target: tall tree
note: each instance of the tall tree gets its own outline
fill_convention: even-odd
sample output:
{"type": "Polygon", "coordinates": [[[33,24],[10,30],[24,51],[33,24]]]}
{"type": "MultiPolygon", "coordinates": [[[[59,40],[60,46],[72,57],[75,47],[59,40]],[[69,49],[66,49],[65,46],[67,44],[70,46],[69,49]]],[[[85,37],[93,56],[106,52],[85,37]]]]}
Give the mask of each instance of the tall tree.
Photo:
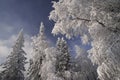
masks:
{"type": "Polygon", "coordinates": [[[41,22],[39,34],[38,35],[33,37],[33,44],[32,42],[33,47],[33,51],[34,57],[33,58],[33,62],[29,70],[29,74],[28,75],[27,80],[42,80],[41,75],[41,68],[43,61],[45,58],[45,50],[48,46],[48,42],[45,35],[45,28],[42,22],[41,22]]]}
{"type": "Polygon", "coordinates": [[[42,64],[41,73],[42,80],[61,80],[61,78],[57,76],[56,75],[55,71],[56,73],[56,66],[55,66],[57,62],[57,57],[56,59],[57,53],[57,52],[56,48],[52,47],[50,47],[46,49],[45,52],[46,56],[44,60],[44,63],[42,64]]]}
{"type": "Polygon", "coordinates": [[[120,72],[120,67],[119,63],[120,59],[119,55],[120,41],[120,26],[119,28],[120,22],[120,0],[79,0],[59,0],[59,2],[52,2],[54,3],[53,6],[55,9],[50,13],[50,17],[48,17],[56,22],[54,27],[52,33],[57,34],[61,33],[62,34],[69,38],[76,36],[81,35],[81,36],[83,43],[91,42],[91,46],[92,46],[91,50],[89,50],[89,57],[94,64],[98,65],[98,69],[97,70],[98,74],[98,78],[102,80],[119,80],[120,78],[119,76],[120,72]]]}
{"type": "Polygon", "coordinates": [[[23,71],[25,71],[25,67],[24,66],[26,63],[25,59],[26,60],[25,54],[26,56],[26,54],[22,47],[24,47],[24,43],[23,30],[21,30],[18,35],[18,37],[16,41],[14,47],[13,45],[13,49],[11,53],[7,58],[7,60],[3,65],[5,66],[3,67],[4,69],[2,72],[2,80],[24,80],[25,76],[24,78],[24,75],[23,71]]]}
{"type": "Polygon", "coordinates": [[[50,47],[46,49],[45,50],[45,59],[43,61],[41,69],[41,74],[42,80],[71,80],[70,77],[72,77],[67,75],[70,74],[70,55],[66,41],[62,38],[58,38],[56,45],[56,48],[52,47],[50,47]]]}
{"type": "Polygon", "coordinates": [[[67,43],[64,39],[65,38],[58,38],[56,45],[57,50],[57,54],[56,58],[57,60],[55,66],[56,70],[56,74],[60,77],[64,78],[62,79],[65,80],[63,79],[67,80],[65,74],[65,72],[70,70],[70,53],[68,48],[67,43]]]}

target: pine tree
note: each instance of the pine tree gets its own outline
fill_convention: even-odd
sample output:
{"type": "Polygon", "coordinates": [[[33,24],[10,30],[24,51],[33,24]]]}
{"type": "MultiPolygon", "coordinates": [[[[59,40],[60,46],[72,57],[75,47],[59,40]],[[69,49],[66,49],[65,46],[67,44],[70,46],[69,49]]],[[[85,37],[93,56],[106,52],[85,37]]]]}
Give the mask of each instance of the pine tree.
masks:
{"type": "Polygon", "coordinates": [[[41,68],[43,61],[45,58],[45,50],[48,46],[48,42],[45,35],[45,29],[43,23],[41,22],[39,34],[38,35],[33,37],[33,44],[32,42],[33,48],[33,53],[34,55],[33,62],[30,69],[29,68],[29,72],[28,75],[27,80],[42,80],[41,73],[41,68]]]}
{"type": "Polygon", "coordinates": [[[62,77],[64,80],[66,76],[65,77],[65,72],[70,70],[70,54],[68,49],[67,42],[63,39],[65,38],[58,38],[56,45],[57,50],[57,54],[56,59],[57,59],[55,67],[56,67],[56,71],[55,69],[57,75],[60,77],[62,77]]]}
{"type": "Polygon", "coordinates": [[[54,47],[49,47],[45,49],[45,59],[42,61],[45,63],[42,63],[41,72],[41,74],[42,80],[72,80],[69,78],[71,77],[67,75],[70,74],[70,55],[66,41],[62,38],[63,39],[59,38],[58,39],[58,40],[56,44],[56,48],[54,47]]]}
{"type": "Polygon", "coordinates": [[[57,62],[56,55],[57,57],[57,52],[55,47],[50,47],[46,49],[45,52],[46,57],[45,57],[43,65],[42,63],[41,74],[42,80],[60,80],[60,77],[57,77],[55,73],[56,71],[55,64],[57,63],[56,60],[57,62]]]}
{"type": "Polygon", "coordinates": [[[24,66],[26,63],[25,59],[26,60],[25,54],[26,56],[26,54],[22,47],[24,47],[24,42],[23,31],[22,29],[19,33],[18,38],[16,41],[15,46],[14,44],[13,49],[11,53],[7,58],[7,60],[4,64],[4,68],[3,66],[4,70],[2,72],[3,76],[2,74],[2,80],[24,80],[25,76],[24,78],[24,74],[23,71],[25,71],[25,67],[24,66]]]}

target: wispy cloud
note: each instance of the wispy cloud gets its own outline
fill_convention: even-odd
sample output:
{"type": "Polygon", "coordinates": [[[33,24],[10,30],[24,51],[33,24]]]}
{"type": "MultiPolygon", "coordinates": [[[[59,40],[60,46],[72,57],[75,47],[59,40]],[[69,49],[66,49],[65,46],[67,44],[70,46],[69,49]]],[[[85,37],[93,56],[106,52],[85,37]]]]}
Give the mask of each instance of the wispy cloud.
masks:
{"type": "MultiPolygon", "coordinates": [[[[6,57],[10,54],[12,50],[12,45],[13,47],[15,40],[16,42],[17,35],[13,35],[7,40],[0,40],[0,64],[4,62],[6,59],[6,57]]],[[[28,60],[32,55],[31,56],[32,49],[31,44],[31,40],[29,35],[25,34],[25,41],[24,45],[25,45],[24,49],[27,54],[28,60]]]]}
{"type": "Polygon", "coordinates": [[[16,37],[17,36],[13,35],[7,40],[0,40],[0,63],[3,63],[8,55],[10,54],[11,50],[11,48],[16,38],[16,37]]]}

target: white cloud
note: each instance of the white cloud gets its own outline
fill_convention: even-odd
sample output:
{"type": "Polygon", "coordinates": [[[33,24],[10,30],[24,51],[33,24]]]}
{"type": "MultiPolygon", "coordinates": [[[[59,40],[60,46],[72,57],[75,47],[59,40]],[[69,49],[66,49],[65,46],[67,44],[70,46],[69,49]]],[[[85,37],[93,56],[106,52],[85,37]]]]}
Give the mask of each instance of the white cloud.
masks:
{"type": "MultiPolygon", "coordinates": [[[[7,32],[11,32],[15,29],[11,26],[7,27],[4,27],[3,30],[7,32]]],[[[7,24],[6,26],[8,26],[7,24]]]]}
{"type": "Polygon", "coordinates": [[[15,35],[13,35],[7,40],[0,40],[0,63],[3,63],[8,55],[10,54],[11,50],[11,48],[16,38],[15,39],[15,35]]]}
{"type": "MultiPolygon", "coordinates": [[[[11,53],[12,49],[12,45],[13,47],[15,40],[16,42],[17,35],[13,35],[7,40],[2,40],[1,38],[0,43],[0,64],[4,62],[5,61],[7,56],[11,53]]],[[[31,44],[31,40],[29,35],[25,34],[25,41],[24,45],[25,45],[24,49],[27,54],[28,60],[32,55],[31,56],[32,49],[31,44]]]]}
{"type": "Polygon", "coordinates": [[[9,25],[10,24],[7,24],[3,22],[1,24],[0,22],[0,27],[1,25],[0,29],[1,27],[0,31],[10,33],[12,33],[14,29],[14,27],[9,25]]]}

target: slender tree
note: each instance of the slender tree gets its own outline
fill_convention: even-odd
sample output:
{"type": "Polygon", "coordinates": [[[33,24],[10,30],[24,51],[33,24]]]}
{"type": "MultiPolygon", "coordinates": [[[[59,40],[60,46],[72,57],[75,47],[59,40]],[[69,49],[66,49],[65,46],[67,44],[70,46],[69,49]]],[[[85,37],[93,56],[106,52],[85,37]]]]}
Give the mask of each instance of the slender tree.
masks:
{"type": "Polygon", "coordinates": [[[41,74],[42,80],[71,80],[71,76],[68,76],[69,73],[70,75],[70,55],[66,41],[62,38],[58,38],[56,45],[56,48],[52,47],[46,48],[45,51],[45,59],[43,61],[41,69],[41,74]]]}
{"type": "Polygon", "coordinates": [[[23,31],[22,29],[19,33],[19,34],[14,46],[13,45],[13,49],[11,53],[7,58],[7,60],[3,65],[5,66],[3,67],[4,69],[2,72],[2,80],[24,80],[25,76],[24,78],[24,75],[23,71],[25,71],[25,67],[24,66],[26,63],[25,59],[26,60],[25,54],[26,56],[26,54],[22,47],[24,47],[24,42],[23,31]]]}
{"type": "Polygon", "coordinates": [[[56,59],[57,53],[57,52],[56,48],[52,47],[50,47],[46,49],[45,52],[46,56],[43,64],[42,65],[41,72],[42,80],[61,80],[61,78],[57,76],[55,72],[56,72],[56,66],[55,66],[57,62],[57,57],[56,59]]]}
{"type": "Polygon", "coordinates": [[[67,43],[64,39],[65,38],[58,38],[56,45],[57,50],[57,54],[56,58],[57,60],[55,66],[56,69],[56,73],[58,76],[63,78],[63,80],[67,80],[65,74],[65,72],[70,70],[70,54],[67,43]]]}
{"type": "Polygon", "coordinates": [[[33,44],[32,42],[33,47],[33,51],[34,57],[33,58],[33,62],[29,70],[29,71],[28,75],[27,80],[42,80],[41,73],[41,67],[45,58],[45,50],[48,46],[48,42],[45,35],[45,28],[42,22],[41,22],[39,34],[38,35],[33,37],[33,44]]]}

